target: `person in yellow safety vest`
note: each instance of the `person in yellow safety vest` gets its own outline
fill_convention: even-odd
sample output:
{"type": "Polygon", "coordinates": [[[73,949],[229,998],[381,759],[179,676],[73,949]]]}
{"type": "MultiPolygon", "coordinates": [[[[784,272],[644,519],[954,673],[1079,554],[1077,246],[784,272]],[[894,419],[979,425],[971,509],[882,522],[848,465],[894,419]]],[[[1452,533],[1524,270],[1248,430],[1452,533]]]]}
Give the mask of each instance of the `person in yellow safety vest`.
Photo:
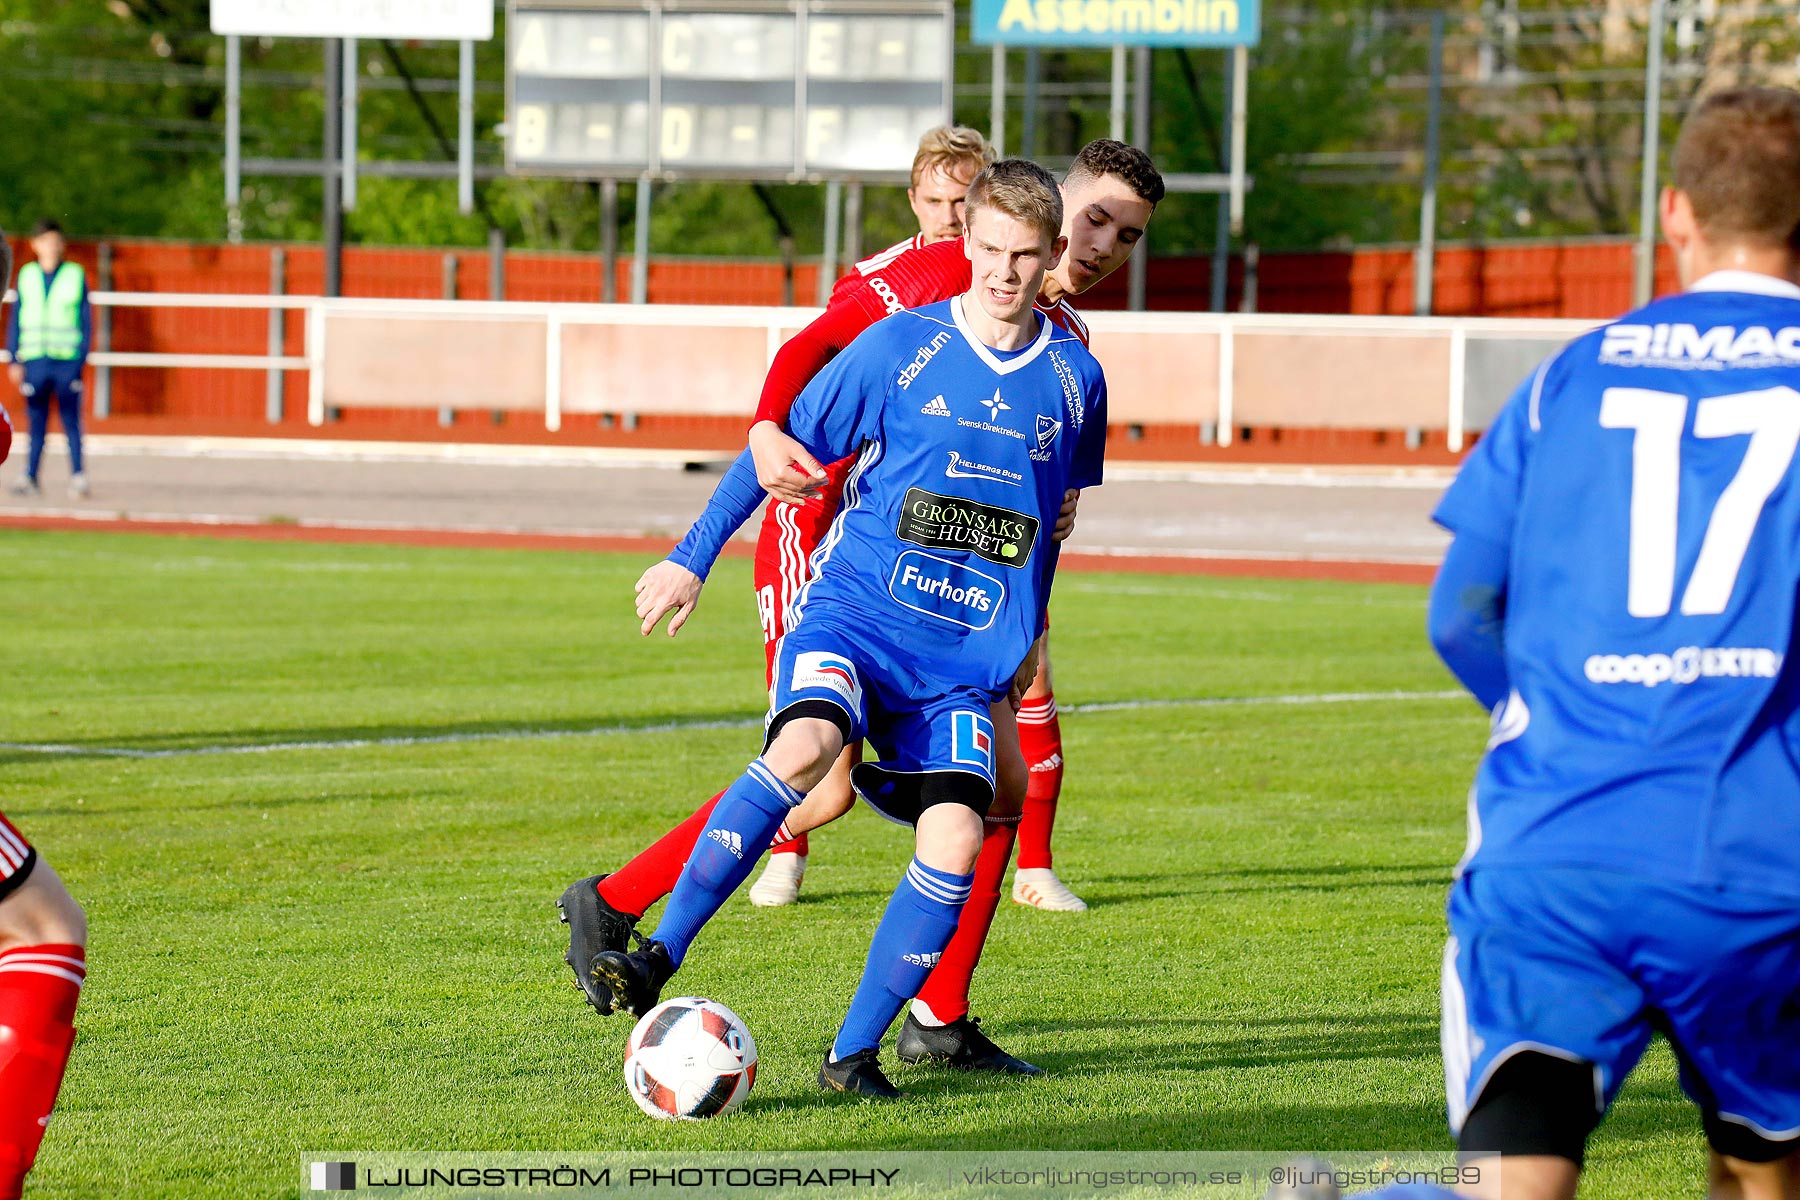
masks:
{"type": "Polygon", "coordinates": [[[21,267],[16,283],[17,298],[8,319],[6,344],[11,361],[8,376],[27,401],[30,439],[26,478],[13,488],[18,494],[34,495],[39,492],[39,472],[52,399],[56,401],[68,443],[71,470],[70,493],[77,498],[87,497],[89,489],[82,456],[82,376],[91,341],[92,311],[82,266],[64,261],[66,242],[59,224],[47,219],[35,225],[30,243],[37,260],[21,267]]]}

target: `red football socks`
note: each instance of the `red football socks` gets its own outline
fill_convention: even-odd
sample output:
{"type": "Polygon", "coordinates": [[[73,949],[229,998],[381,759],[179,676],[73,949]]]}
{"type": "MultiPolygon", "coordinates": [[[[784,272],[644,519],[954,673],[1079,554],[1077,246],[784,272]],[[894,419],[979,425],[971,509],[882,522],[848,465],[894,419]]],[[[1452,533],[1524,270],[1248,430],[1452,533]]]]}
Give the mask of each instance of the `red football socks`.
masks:
{"type": "Polygon", "coordinates": [[[32,1167],[45,1132],[75,1036],[73,1017],[86,971],[84,948],[67,943],[14,948],[0,955],[0,1200],[14,1200],[21,1195],[25,1175],[32,1167]]]}
{"type": "Polygon", "coordinates": [[[970,983],[998,908],[1002,884],[1013,849],[1016,830],[1013,823],[989,821],[984,824],[984,836],[975,867],[971,894],[963,906],[953,937],[917,996],[940,1023],[948,1024],[968,1014],[970,983]]]}
{"type": "Polygon", "coordinates": [[[1060,729],[1054,697],[1048,693],[1040,699],[1028,700],[1017,713],[1022,753],[1030,770],[1028,787],[1018,839],[1018,867],[1023,868],[1050,868],[1052,864],[1051,840],[1064,769],[1060,729]]]}
{"type": "Polygon", "coordinates": [[[696,842],[707,827],[721,792],[706,802],[689,817],[598,884],[597,891],[601,899],[617,910],[639,917],[653,904],[671,892],[696,842]]]}
{"type": "MultiPolygon", "coordinates": [[[[806,855],[809,851],[808,835],[803,833],[785,840],[778,839],[773,845],[771,854],[795,854],[806,855]]],[[[785,823],[782,830],[785,832],[785,823]]]]}

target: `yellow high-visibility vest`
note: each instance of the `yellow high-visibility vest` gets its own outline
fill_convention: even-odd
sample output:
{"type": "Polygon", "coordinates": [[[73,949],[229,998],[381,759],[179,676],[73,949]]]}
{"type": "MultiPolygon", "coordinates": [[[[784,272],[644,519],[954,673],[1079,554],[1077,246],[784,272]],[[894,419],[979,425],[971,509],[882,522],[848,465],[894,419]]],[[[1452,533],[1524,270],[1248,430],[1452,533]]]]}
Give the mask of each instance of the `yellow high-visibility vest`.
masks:
{"type": "Polygon", "coordinates": [[[81,343],[81,305],[86,292],[84,271],[78,264],[65,261],[48,281],[37,263],[32,261],[20,269],[17,284],[19,315],[19,343],[16,358],[20,362],[46,358],[66,361],[76,359],[81,343]]]}

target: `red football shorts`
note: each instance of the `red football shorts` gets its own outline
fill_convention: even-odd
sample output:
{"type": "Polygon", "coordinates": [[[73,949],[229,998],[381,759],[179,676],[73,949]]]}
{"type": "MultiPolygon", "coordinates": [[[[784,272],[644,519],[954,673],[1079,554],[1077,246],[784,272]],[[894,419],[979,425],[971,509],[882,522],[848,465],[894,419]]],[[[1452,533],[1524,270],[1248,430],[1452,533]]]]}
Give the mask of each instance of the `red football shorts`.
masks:
{"type": "Polygon", "coordinates": [[[0,899],[3,899],[24,882],[36,860],[36,853],[22,833],[0,813],[0,899]]]}
{"type": "Polygon", "coordinates": [[[754,585],[765,645],[766,681],[771,681],[777,645],[787,630],[791,608],[808,576],[811,556],[824,537],[836,515],[844,481],[854,463],[854,458],[826,467],[828,478],[819,495],[797,506],[771,500],[766,506],[757,546],[754,571],[754,585]]]}

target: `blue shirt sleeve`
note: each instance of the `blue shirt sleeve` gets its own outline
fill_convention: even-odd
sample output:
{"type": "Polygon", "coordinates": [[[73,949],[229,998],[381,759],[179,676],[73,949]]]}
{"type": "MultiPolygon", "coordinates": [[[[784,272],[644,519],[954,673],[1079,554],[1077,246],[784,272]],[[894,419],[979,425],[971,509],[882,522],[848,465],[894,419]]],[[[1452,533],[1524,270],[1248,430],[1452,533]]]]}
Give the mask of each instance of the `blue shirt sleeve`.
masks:
{"type": "Polygon", "coordinates": [[[827,365],[800,394],[789,413],[786,431],[821,462],[836,462],[857,451],[863,442],[879,433],[881,413],[890,383],[895,377],[891,330],[884,330],[885,320],[854,342],[827,365]]]}
{"type": "Polygon", "coordinates": [[[1106,446],[1107,412],[1107,394],[1104,376],[1096,371],[1093,400],[1084,419],[1075,450],[1068,486],[1079,489],[1100,485],[1103,481],[1103,465],[1106,446]]]}
{"type": "Polygon", "coordinates": [[[1510,557],[1506,547],[1475,533],[1459,534],[1449,549],[1431,590],[1428,613],[1428,631],[1432,644],[1454,676],[1490,711],[1506,698],[1510,690],[1504,652],[1504,623],[1506,588],[1510,557]]]}
{"type": "Polygon", "coordinates": [[[1511,544],[1526,464],[1535,434],[1532,426],[1554,359],[1543,364],[1516,390],[1466,460],[1432,515],[1435,522],[1457,535],[1472,533],[1507,548],[1511,544]]]}
{"type": "Polygon", "coordinates": [[[753,456],[747,447],[733,462],[713,494],[702,514],[669,556],[669,560],[688,569],[704,581],[728,539],[760,508],[765,495],[756,478],[753,456]]]}

